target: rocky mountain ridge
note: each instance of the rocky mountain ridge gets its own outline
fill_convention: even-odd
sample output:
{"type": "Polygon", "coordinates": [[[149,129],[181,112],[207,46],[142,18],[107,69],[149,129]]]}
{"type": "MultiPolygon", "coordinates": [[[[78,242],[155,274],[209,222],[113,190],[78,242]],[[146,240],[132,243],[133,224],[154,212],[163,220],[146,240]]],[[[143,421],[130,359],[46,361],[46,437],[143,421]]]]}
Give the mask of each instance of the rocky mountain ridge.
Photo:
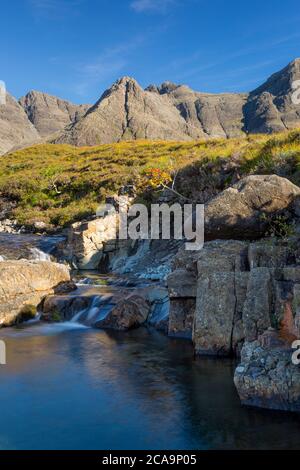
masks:
{"type": "Polygon", "coordinates": [[[137,139],[164,140],[179,140],[183,141],[202,139],[213,137],[237,137],[249,133],[270,133],[300,127],[300,104],[291,100],[294,92],[293,84],[300,79],[300,59],[296,59],[286,67],[273,75],[260,87],[249,93],[229,93],[213,94],[196,92],[184,85],[177,85],[167,81],[159,86],[151,85],[144,90],[133,78],[124,77],[116,81],[93,106],[85,105],[76,105],[56,97],[41,92],[31,91],[12,106],[12,98],[8,96],[7,104],[0,107],[0,154],[42,140],[47,140],[53,143],[67,143],[78,146],[87,146],[137,139]]]}

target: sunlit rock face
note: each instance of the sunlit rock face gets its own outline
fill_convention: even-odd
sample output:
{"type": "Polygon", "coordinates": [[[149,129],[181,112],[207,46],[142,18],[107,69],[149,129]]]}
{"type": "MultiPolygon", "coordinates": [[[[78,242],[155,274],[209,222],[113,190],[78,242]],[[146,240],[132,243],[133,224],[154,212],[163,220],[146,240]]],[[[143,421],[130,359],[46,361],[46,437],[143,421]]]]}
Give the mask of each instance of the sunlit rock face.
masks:
{"type": "Polygon", "coordinates": [[[68,268],[64,265],[59,264],[46,261],[35,261],[20,260],[16,261],[0,261],[0,326],[7,326],[15,323],[18,319],[22,319],[22,314],[28,312],[28,306],[32,307],[32,314],[34,310],[45,296],[51,294],[63,284],[70,282],[70,274],[68,268]]]}
{"type": "Polygon", "coordinates": [[[70,102],[48,94],[36,91],[31,91],[20,99],[18,103],[22,106],[30,121],[36,128],[40,136],[44,138],[64,129],[68,125],[78,120],[85,114],[89,107],[89,105],[76,105],[70,102]]]}
{"type": "Polygon", "coordinates": [[[32,123],[31,123],[23,109],[17,101],[7,93],[6,94],[5,104],[0,104],[0,155],[1,155],[14,149],[20,148],[40,141],[40,135],[32,123]]]}

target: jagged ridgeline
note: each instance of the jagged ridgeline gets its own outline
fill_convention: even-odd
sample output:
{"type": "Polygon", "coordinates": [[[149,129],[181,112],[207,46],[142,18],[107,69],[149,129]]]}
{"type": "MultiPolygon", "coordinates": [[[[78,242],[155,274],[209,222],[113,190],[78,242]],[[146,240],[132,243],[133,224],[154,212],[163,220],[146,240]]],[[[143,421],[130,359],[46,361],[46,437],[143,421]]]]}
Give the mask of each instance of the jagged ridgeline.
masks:
{"type": "Polygon", "coordinates": [[[239,181],[242,177],[252,174],[276,174],[287,178],[295,184],[300,185],[300,130],[294,130],[272,135],[257,134],[228,139],[222,138],[189,142],[160,141],[156,142],[143,140],[80,148],[64,144],[40,144],[3,156],[0,160],[0,213],[1,219],[17,220],[19,224],[30,227],[42,222],[49,228],[62,227],[95,214],[98,205],[124,185],[132,183],[136,186],[138,201],[148,203],[154,202],[163,195],[149,184],[148,174],[154,169],[158,169],[167,174],[176,175],[175,190],[193,202],[205,203],[220,192],[239,181]]]}
{"type": "Polygon", "coordinates": [[[78,146],[89,146],[138,139],[188,141],[214,137],[239,137],[248,133],[273,133],[300,127],[300,104],[295,104],[292,100],[294,83],[300,79],[300,59],[296,59],[281,71],[273,75],[261,86],[250,93],[212,94],[196,92],[184,85],[177,85],[167,82],[159,86],[151,85],[144,90],[133,78],[125,77],[119,80],[108,89],[94,105],[76,105],[47,94],[33,91],[28,94],[17,102],[9,95],[6,105],[0,107],[0,154],[34,143],[46,140],[53,143],[66,143],[78,146]]]}

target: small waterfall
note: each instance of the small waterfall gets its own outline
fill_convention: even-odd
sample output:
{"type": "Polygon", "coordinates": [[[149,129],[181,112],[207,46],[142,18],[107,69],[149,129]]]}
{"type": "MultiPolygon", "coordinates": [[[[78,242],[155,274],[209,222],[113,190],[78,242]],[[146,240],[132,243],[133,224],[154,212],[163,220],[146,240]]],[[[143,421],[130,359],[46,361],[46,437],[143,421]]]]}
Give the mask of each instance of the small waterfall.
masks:
{"type": "Polygon", "coordinates": [[[75,323],[79,323],[83,324],[87,326],[94,326],[98,321],[102,320],[107,316],[114,306],[113,297],[112,295],[97,295],[93,297],[92,296],[89,306],[75,314],[71,320],[71,322],[75,323]]]}
{"type": "Polygon", "coordinates": [[[0,255],[0,262],[3,261],[5,261],[5,258],[4,257],[0,255]]]}
{"type": "Polygon", "coordinates": [[[31,248],[30,249],[31,256],[30,258],[34,260],[47,261],[51,261],[51,256],[47,253],[46,253],[35,247],[31,248]]]}

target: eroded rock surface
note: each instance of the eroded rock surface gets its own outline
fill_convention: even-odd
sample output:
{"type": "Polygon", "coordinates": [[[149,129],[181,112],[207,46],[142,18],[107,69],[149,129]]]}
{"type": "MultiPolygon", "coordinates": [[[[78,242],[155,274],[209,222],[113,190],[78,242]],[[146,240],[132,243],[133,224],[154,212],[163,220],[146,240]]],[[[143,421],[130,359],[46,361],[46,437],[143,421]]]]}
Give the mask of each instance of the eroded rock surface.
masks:
{"type": "Polygon", "coordinates": [[[273,175],[252,175],[244,178],[232,187],[225,190],[205,205],[205,234],[206,240],[221,238],[222,239],[253,239],[262,237],[266,232],[268,225],[268,218],[280,215],[285,211],[285,216],[287,220],[292,218],[297,215],[300,198],[300,188],[292,183],[288,179],[273,175]]]}
{"type": "Polygon", "coordinates": [[[292,355],[294,351],[278,337],[277,333],[273,331],[269,331],[259,337],[257,341],[246,342],[242,350],[241,361],[235,372],[234,381],[242,403],[246,405],[275,409],[300,412],[300,367],[292,363],[292,355]]]}
{"type": "Polygon", "coordinates": [[[20,260],[16,261],[0,261],[0,326],[8,326],[14,323],[22,313],[23,309],[27,306],[37,307],[43,298],[52,293],[63,283],[68,283],[70,280],[70,274],[68,268],[64,265],[59,264],[46,261],[35,261],[20,260]]]}

